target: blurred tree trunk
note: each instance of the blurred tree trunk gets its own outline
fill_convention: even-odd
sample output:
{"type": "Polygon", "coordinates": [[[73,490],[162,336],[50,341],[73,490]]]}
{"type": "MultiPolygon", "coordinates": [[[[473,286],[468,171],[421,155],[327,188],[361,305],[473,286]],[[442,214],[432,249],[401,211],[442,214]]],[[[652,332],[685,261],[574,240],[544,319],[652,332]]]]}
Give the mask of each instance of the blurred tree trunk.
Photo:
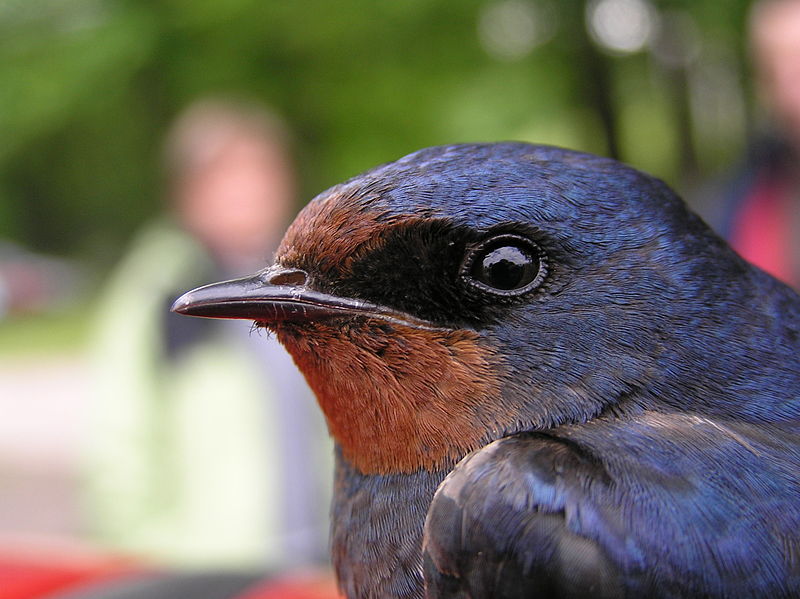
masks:
{"type": "Polygon", "coordinates": [[[673,113],[673,119],[676,129],[677,152],[679,152],[678,163],[682,180],[688,184],[693,184],[700,179],[698,160],[692,135],[692,122],[687,72],[685,66],[662,68],[663,75],[666,81],[665,87],[670,96],[669,103],[673,113]]]}
{"type": "Polygon", "coordinates": [[[617,114],[613,97],[613,84],[611,74],[610,58],[599,50],[590,38],[587,29],[585,16],[586,10],[586,2],[562,3],[565,19],[566,29],[568,33],[577,76],[576,94],[578,103],[586,106],[595,113],[605,136],[608,157],[620,159],[617,114]]]}

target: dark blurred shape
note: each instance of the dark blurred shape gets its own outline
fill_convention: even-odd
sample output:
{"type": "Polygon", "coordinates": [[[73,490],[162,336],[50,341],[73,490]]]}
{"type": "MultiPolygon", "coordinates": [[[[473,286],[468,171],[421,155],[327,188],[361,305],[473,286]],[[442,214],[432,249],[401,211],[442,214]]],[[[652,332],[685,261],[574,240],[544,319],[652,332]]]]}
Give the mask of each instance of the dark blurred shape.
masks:
{"type": "Polygon", "coordinates": [[[204,572],[200,573],[138,575],[126,581],[114,580],[96,584],[69,592],[53,595],[51,599],[224,599],[231,599],[240,595],[259,581],[263,576],[249,573],[223,572],[204,572]]]}
{"type": "Polygon", "coordinates": [[[720,209],[712,218],[737,251],[753,263],[795,287],[800,287],[800,0],[766,0],[754,4],[750,15],[749,32],[753,62],[760,100],[766,120],[752,140],[747,154],[728,186],[720,209]]]}
{"type": "Polygon", "coordinates": [[[214,280],[238,276],[262,264],[276,245],[294,209],[295,183],[288,131],[282,121],[258,104],[243,100],[209,99],[192,104],[175,122],[164,145],[168,215],[144,228],[114,272],[101,298],[94,345],[96,394],[92,417],[87,498],[90,523],[98,539],[115,548],[175,565],[290,568],[316,565],[326,560],[330,442],[310,391],[285,350],[273,339],[251,334],[250,325],[232,328],[209,321],[188,322],[167,311],[180,289],[214,280]]]}
{"type": "Polygon", "coordinates": [[[688,12],[672,10],[659,15],[657,31],[650,43],[652,54],[663,78],[667,84],[664,91],[670,98],[670,105],[674,113],[674,124],[679,157],[680,170],[684,181],[694,180],[698,173],[698,159],[693,139],[689,75],[700,56],[702,47],[700,36],[693,18],[688,12]]]}

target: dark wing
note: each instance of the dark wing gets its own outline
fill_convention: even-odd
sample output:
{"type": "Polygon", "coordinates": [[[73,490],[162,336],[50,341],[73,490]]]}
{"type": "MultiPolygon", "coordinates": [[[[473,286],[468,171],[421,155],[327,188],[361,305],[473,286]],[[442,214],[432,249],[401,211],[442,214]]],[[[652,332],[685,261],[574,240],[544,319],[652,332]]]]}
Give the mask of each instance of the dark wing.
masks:
{"type": "Polygon", "coordinates": [[[536,434],[525,434],[499,440],[465,458],[439,487],[429,510],[424,533],[424,570],[428,598],[484,598],[585,597],[606,598],[624,596],[620,570],[598,543],[572,531],[565,516],[565,505],[578,502],[586,484],[607,485],[609,478],[602,465],[567,442],[536,434]]]}
{"type": "Polygon", "coordinates": [[[542,597],[800,597],[800,455],[796,431],[715,421],[691,415],[644,414],[630,420],[610,419],[538,433],[526,433],[498,440],[465,457],[439,486],[427,515],[423,543],[426,590],[428,598],[508,599],[542,597]]]}

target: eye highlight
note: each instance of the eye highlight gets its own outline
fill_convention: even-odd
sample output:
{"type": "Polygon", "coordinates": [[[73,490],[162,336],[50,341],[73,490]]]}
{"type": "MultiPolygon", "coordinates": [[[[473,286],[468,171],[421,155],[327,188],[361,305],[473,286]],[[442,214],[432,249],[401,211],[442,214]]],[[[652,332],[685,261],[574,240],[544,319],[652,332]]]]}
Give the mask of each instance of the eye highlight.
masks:
{"type": "Polygon", "coordinates": [[[467,283],[483,291],[502,296],[514,296],[523,294],[535,288],[542,282],[545,272],[543,257],[538,246],[526,238],[515,234],[503,234],[489,238],[469,250],[465,258],[462,274],[467,283]]]}

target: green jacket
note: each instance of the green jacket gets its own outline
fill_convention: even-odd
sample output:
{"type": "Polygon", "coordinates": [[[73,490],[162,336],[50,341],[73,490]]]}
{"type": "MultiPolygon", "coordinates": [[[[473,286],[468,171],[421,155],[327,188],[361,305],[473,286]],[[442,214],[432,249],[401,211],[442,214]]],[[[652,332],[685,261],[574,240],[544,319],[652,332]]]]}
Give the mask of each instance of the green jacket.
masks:
{"type": "Polygon", "coordinates": [[[181,318],[167,313],[169,302],[181,292],[219,276],[200,247],[182,232],[161,222],[144,230],[109,280],[99,302],[92,354],[95,375],[92,415],[87,434],[86,518],[98,539],[115,548],[171,564],[199,566],[251,566],[284,567],[322,560],[327,551],[327,511],[332,466],[331,445],[321,416],[303,379],[277,341],[241,322],[199,321],[203,327],[176,346],[167,318],[181,318]]]}

